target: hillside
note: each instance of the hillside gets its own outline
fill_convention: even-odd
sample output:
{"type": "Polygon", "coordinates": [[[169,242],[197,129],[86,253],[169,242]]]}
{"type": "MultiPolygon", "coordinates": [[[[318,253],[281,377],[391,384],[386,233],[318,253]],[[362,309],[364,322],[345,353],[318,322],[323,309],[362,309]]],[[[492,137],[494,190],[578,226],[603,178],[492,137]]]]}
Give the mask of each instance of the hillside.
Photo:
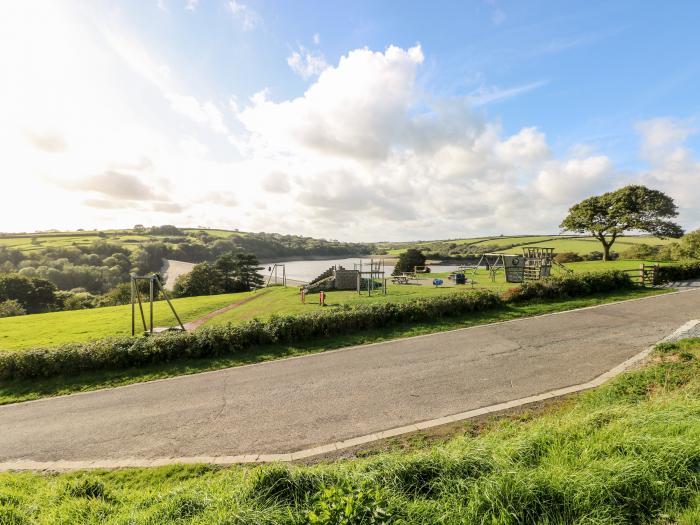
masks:
{"type": "MultiPolygon", "coordinates": [[[[601,245],[595,238],[588,236],[560,235],[522,235],[518,236],[505,236],[483,237],[428,241],[404,242],[394,243],[390,242],[376,243],[375,248],[375,253],[384,253],[388,255],[397,255],[409,248],[415,248],[420,249],[432,258],[438,259],[445,258],[464,258],[477,256],[483,253],[494,252],[520,253],[523,246],[542,246],[553,247],[557,253],[568,252],[574,252],[582,256],[601,250],[601,245]]],[[[645,235],[619,237],[613,247],[613,251],[622,252],[636,244],[647,244],[651,246],[662,246],[672,243],[675,239],[666,239],[645,235]]]]}
{"type": "MultiPolygon", "coordinates": [[[[179,245],[181,252],[187,252],[186,245],[213,247],[219,241],[219,248],[231,246],[238,250],[254,252],[258,258],[270,258],[312,256],[340,256],[366,254],[372,249],[370,244],[331,241],[304,236],[259,232],[260,233],[198,228],[179,228],[167,225],[159,227],[118,230],[64,231],[55,231],[28,233],[0,233],[0,246],[18,250],[24,254],[28,254],[50,248],[58,248],[88,246],[97,242],[108,242],[122,246],[132,251],[145,244],[160,242],[165,244],[174,252],[179,245]]],[[[179,253],[181,260],[197,262],[202,251],[192,247],[191,254],[179,253]]]]}

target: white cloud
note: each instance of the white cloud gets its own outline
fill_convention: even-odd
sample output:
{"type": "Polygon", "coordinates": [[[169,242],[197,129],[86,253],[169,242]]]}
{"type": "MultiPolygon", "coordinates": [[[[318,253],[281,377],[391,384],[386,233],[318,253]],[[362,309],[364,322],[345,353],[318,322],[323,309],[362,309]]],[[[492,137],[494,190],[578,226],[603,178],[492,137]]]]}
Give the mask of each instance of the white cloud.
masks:
{"type": "Polygon", "coordinates": [[[236,19],[240,21],[244,30],[249,31],[255,28],[260,22],[260,18],[257,13],[244,4],[235,0],[229,0],[228,5],[229,9],[236,19]]]}
{"type": "Polygon", "coordinates": [[[199,0],[186,0],[185,5],[185,9],[187,10],[194,11],[198,8],[199,0]]]}
{"type": "Polygon", "coordinates": [[[261,187],[265,191],[271,193],[285,193],[289,192],[291,187],[288,175],[286,173],[279,171],[270,173],[262,179],[261,187]]]}
{"type": "MultiPolygon", "coordinates": [[[[362,49],[351,51],[334,66],[328,67],[301,97],[275,102],[269,92],[258,93],[236,114],[248,133],[242,137],[250,158],[267,158],[273,172],[289,181],[285,202],[299,225],[313,224],[315,234],[331,235],[343,230],[356,239],[452,237],[469,233],[504,231],[553,231],[571,203],[613,183],[617,176],[609,159],[604,156],[576,156],[560,159],[554,158],[543,133],[532,126],[505,137],[497,124],[486,121],[471,110],[469,98],[437,99],[422,94],[415,81],[424,58],[421,46],[406,49],[390,46],[384,53],[362,49]]],[[[267,175],[260,185],[268,191],[275,186],[275,175],[267,175]]]]}
{"type": "Polygon", "coordinates": [[[383,53],[362,49],[353,51],[341,58],[338,66],[326,69],[302,97],[276,104],[263,95],[256,95],[252,105],[242,110],[238,117],[251,133],[254,140],[290,150],[301,148],[327,153],[369,158],[385,156],[395,139],[402,133],[412,93],[416,68],[424,60],[420,46],[405,50],[392,46],[383,53]]]}
{"type": "Polygon", "coordinates": [[[317,45],[321,44],[320,43],[320,37],[319,33],[315,33],[313,36],[313,43],[317,45]]]}
{"type": "Polygon", "coordinates": [[[300,45],[298,51],[294,51],[287,59],[288,64],[294,72],[306,79],[318,75],[324,71],[328,66],[324,56],[321,52],[317,51],[309,50],[300,45]]]}
{"type": "Polygon", "coordinates": [[[639,177],[640,181],[664,191],[673,197],[679,206],[682,219],[694,227],[700,225],[700,209],[697,196],[700,185],[700,161],[684,144],[688,137],[695,132],[689,122],[670,118],[657,118],[640,122],[635,126],[641,137],[640,155],[649,163],[648,169],[642,172],[639,177]]]}
{"type": "Polygon", "coordinates": [[[351,240],[408,239],[554,230],[571,202],[629,181],[642,181],[669,191],[683,207],[684,218],[697,217],[698,161],[683,142],[691,131],[689,123],[664,119],[639,124],[643,157],[650,166],[642,173],[619,173],[608,158],[580,144],[563,157],[554,154],[543,131],[530,126],[508,133],[473,107],[469,97],[444,97],[429,93],[419,79],[424,61],[423,48],[354,49],[312,79],[304,94],[281,99],[265,88],[249,99],[232,97],[226,104],[192,92],[177,62],[158,56],[119,26],[91,24],[79,4],[46,2],[46,17],[38,17],[21,2],[0,21],[5,46],[0,47],[0,64],[14,75],[12,83],[0,83],[0,140],[4,173],[12,173],[12,183],[4,186],[1,230],[29,230],[38,228],[123,227],[134,223],[196,225],[303,234],[351,240]],[[61,202],[61,214],[55,214],[55,202],[61,202]]]}
{"type": "Polygon", "coordinates": [[[209,148],[194,137],[192,136],[187,136],[182,138],[180,142],[180,146],[187,155],[191,157],[204,157],[209,153],[209,148]]]}
{"type": "Polygon", "coordinates": [[[209,101],[203,103],[193,96],[187,95],[181,95],[174,93],[167,93],[166,97],[169,101],[172,109],[199,124],[206,125],[212,130],[218,133],[226,133],[229,131],[223,121],[223,116],[221,112],[213,102],[209,101]]]}

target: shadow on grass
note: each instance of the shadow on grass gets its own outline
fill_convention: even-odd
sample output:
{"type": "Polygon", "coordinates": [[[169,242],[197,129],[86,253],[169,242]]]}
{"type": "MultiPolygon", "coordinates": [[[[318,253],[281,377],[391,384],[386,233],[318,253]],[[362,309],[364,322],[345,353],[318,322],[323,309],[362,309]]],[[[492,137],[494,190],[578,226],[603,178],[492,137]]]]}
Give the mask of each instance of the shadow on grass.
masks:
{"type": "Polygon", "coordinates": [[[188,359],[133,368],[88,372],[76,376],[3,382],[0,386],[0,405],[45,397],[119,386],[208,371],[321,352],[346,347],[434,333],[526,317],[666,293],[673,290],[645,289],[634,289],[608,294],[602,294],[576,299],[535,302],[518,305],[509,305],[501,309],[471,314],[463,317],[445,318],[411,324],[399,324],[355,333],[315,339],[291,345],[268,345],[255,348],[232,356],[213,358],[188,359]]]}

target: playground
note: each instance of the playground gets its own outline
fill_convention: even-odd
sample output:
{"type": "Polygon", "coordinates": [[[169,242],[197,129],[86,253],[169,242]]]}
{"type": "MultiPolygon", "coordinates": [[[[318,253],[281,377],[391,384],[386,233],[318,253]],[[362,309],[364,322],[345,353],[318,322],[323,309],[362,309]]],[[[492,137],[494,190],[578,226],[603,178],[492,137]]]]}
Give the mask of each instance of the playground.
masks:
{"type": "MultiPolygon", "coordinates": [[[[229,322],[238,323],[256,318],[265,319],[273,315],[307,313],[323,308],[338,308],[347,305],[388,302],[402,302],[420,298],[453,293],[469,289],[487,289],[499,292],[515,287],[517,283],[508,282],[505,267],[494,262],[460,270],[465,276],[466,284],[456,284],[453,272],[416,273],[404,282],[392,282],[392,278],[387,272],[382,276],[381,266],[375,261],[374,265],[363,262],[361,272],[371,272],[363,277],[359,293],[356,276],[347,290],[325,289],[325,307],[319,304],[319,292],[308,292],[303,303],[299,287],[288,282],[287,286],[273,284],[265,290],[229,294],[172,299],[172,310],[166,301],[154,301],[153,306],[153,328],[179,326],[174,310],[188,330],[229,322]],[[372,290],[368,290],[368,278],[373,273],[372,290]],[[442,285],[434,286],[434,279],[441,279],[442,285]]],[[[49,346],[131,334],[132,305],[27,315],[0,319],[0,351],[5,350],[49,346]]],[[[565,270],[556,264],[551,267],[551,275],[560,275],[568,272],[591,272],[615,269],[633,271],[647,261],[618,260],[609,262],[595,261],[568,263],[565,270]]],[[[139,309],[134,307],[135,333],[143,333],[143,321],[139,309]]],[[[145,309],[146,331],[150,331],[150,301],[141,303],[145,309]]]]}

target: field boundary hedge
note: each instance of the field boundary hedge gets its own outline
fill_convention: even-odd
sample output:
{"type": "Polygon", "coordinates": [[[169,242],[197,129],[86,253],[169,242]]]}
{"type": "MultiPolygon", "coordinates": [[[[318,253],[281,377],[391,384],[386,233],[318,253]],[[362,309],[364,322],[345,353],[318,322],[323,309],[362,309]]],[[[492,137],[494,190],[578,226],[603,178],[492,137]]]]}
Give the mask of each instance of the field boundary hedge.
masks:
{"type": "Polygon", "coordinates": [[[687,262],[664,266],[660,266],[657,271],[657,279],[659,283],[665,283],[700,278],[700,261],[689,261],[687,262]]]}
{"type": "Polygon", "coordinates": [[[410,323],[495,309],[503,306],[503,301],[495,292],[471,290],[465,292],[398,303],[388,303],[328,308],[311,314],[293,315],[276,315],[265,321],[255,319],[241,324],[206,327],[192,332],[172,332],[150,337],[125,337],[101,339],[83,343],[73,343],[51,348],[38,348],[0,352],[0,379],[26,379],[78,374],[85,371],[122,369],[131,367],[172,361],[185,358],[219,357],[236,354],[256,346],[271,344],[296,342],[318,337],[338,335],[400,323],[410,323]]]}
{"type": "MultiPolygon", "coordinates": [[[[572,298],[629,289],[635,286],[627,273],[616,270],[554,277],[542,281],[530,282],[499,295],[491,291],[471,290],[442,296],[417,299],[401,303],[385,303],[327,308],[310,314],[294,315],[276,315],[265,321],[255,319],[240,324],[205,327],[193,332],[172,332],[150,337],[123,337],[100,339],[83,343],[73,343],[51,348],[38,348],[0,352],[0,379],[11,380],[77,375],[83,372],[99,370],[115,370],[191,358],[220,357],[234,355],[257,346],[301,342],[315,338],[346,334],[358,331],[403,323],[416,323],[503,308],[508,303],[572,298]]],[[[700,276],[700,263],[685,265],[674,273],[668,272],[666,277],[675,280],[695,272],[700,276]]]]}

